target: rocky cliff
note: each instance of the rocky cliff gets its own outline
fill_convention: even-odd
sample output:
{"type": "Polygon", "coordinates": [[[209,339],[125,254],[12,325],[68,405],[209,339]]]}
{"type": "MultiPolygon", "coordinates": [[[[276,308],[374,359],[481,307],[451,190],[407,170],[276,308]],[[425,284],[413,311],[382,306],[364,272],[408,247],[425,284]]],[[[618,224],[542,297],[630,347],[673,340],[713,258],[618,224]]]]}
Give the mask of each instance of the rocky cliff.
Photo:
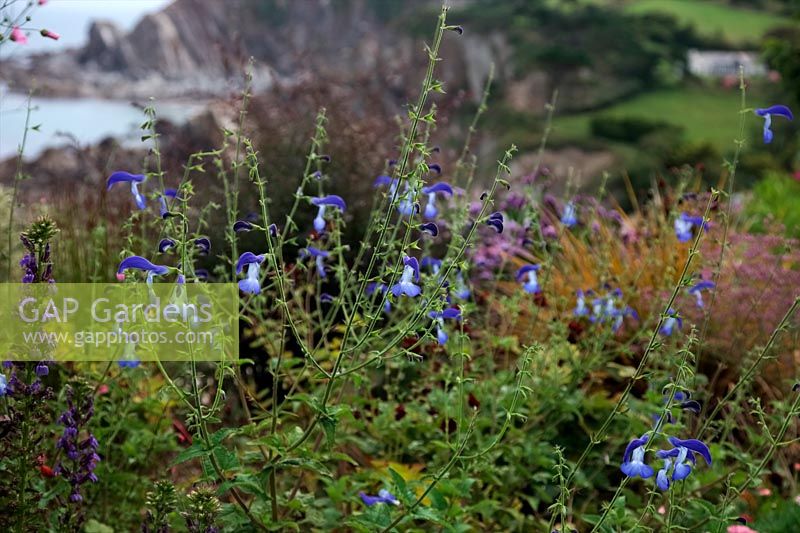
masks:
{"type": "MultiPolygon", "coordinates": [[[[262,89],[278,83],[291,85],[309,80],[330,79],[339,82],[371,80],[399,96],[408,86],[417,86],[425,59],[421,46],[433,28],[439,0],[412,0],[404,3],[379,0],[305,0],[301,2],[274,0],[176,0],[162,11],[145,16],[128,34],[109,21],[94,21],[84,48],[57,54],[35,56],[27,65],[4,64],[5,79],[20,91],[35,83],[40,94],[64,96],[96,96],[124,98],[216,96],[238,91],[247,60],[253,57],[256,89],[262,89]]],[[[491,64],[495,63],[501,78],[509,70],[510,48],[501,32],[467,33],[459,38],[446,39],[443,51],[448,60],[442,63],[440,75],[452,90],[463,88],[477,99],[491,64]]],[[[541,105],[545,89],[527,79],[514,100],[525,106],[541,105]]]]}

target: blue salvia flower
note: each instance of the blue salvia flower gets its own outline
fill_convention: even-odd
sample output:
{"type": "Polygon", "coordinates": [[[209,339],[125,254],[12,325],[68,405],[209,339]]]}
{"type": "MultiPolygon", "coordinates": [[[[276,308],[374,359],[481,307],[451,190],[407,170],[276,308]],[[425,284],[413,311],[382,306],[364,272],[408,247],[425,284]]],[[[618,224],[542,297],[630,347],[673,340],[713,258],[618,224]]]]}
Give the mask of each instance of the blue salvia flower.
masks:
{"type": "Polygon", "coordinates": [[[136,204],[139,209],[145,209],[146,205],[145,199],[138,189],[138,185],[144,181],[145,177],[143,174],[133,174],[122,171],[118,171],[111,174],[107,180],[107,190],[111,190],[114,185],[118,183],[129,183],[132,195],[136,204]]]}
{"type": "Polygon", "coordinates": [[[704,304],[702,296],[702,290],[713,289],[715,286],[714,282],[706,280],[701,280],[693,286],[688,289],[688,293],[695,295],[697,302],[697,307],[703,308],[704,304]]]}
{"type": "Polygon", "coordinates": [[[423,214],[424,214],[425,218],[432,219],[436,217],[438,213],[438,210],[436,206],[436,195],[441,193],[447,196],[453,196],[453,190],[450,185],[444,182],[440,182],[430,186],[422,187],[421,192],[427,195],[428,201],[423,214]]]}
{"type": "Polygon", "coordinates": [[[433,222],[428,222],[420,225],[419,228],[423,233],[426,233],[433,237],[438,236],[439,232],[438,226],[433,222]]]}
{"type": "MultiPolygon", "coordinates": [[[[670,482],[668,475],[668,471],[672,464],[672,458],[665,458],[663,468],[658,471],[656,478],[656,483],[657,487],[663,491],[669,490],[670,482]]],[[[657,457],[660,452],[661,451],[657,452],[657,457]]]]}
{"type": "Polygon", "coordinates": [[[671,336],[675,329],[682,329],[682,318],[678,316],[674,309],[670,308],[667,313],[667,316],[663,322],[660,331],[661,334],[667,336],[671,336]]]}
{"type": "MultiPolygon", "coordinates": [[[[381,294],[385,293],[388,287],[383,283],[372,282],[367,285],[366,290],[366,294],[369,296],[373,295],[376,291],[380,291],[381,294]]],[[[387,297],[384,301],[384,312],[388,315],[391,311],[391,302],[387,297]]]]}
{"type": "Polygon", "coordinates": [[[709,225],[705,222],[702,216],[690,216],[683,212],[677,217],[674,223],[674,230],[679,242],[687,242],[691,240],[693,235],[692,232],[694,226],[700,226],[706,231],[709,225]]]}
{"type": "Polygon", "coordinates": [[[7,393],[7,379],[5,375],[0,373],[0,397],[4,397],[7,393]]]}
{"type": "Polygon", "coordinates": [[[169,211],[166,201],[167,194],[165,191],[165,194],[159,195],[159,209],[160,215],[162,219],[168,219],[166,218],[177,216],[176,214],[169,211]]]}
{"type": "Polygon", "coordinates": [[[200,237],[194,240],[194,245],[198,248],[201,255],[207,255],[211,248],[211,240],[207,237],[200,237]]]}
{"type": "Polygon", "coordinates": [[[429,312],[429,317],[433,319],[436,323],[437,331],[437,341],[439,345],[445,345],[449,337],[444,328],[444,319],[457,319],[455,320],[461,319],[460,310],[455,308],[449,308],[442,311],[433,311],[429,312]]]}
{"type": "Polygon", "coordinates": [[[169,272],[170,268],[163,265],[156,265],[141,256],[132,256],[123,260],[120,264],[117,271],[117,279],[122,280],[124,279],[124,271],[130,269],[141,270],[147,272],[147,282],[148,286],[152,285],[154,276],[159,275],[163,275],[169,272]]]}
{"type": "Polygon", "coordinates": [[[314,257],[317,272],[320,278],[326,278],[327,276],[324,263],[325,258],[329,257],[329,252],[318,249],[310,246],[300,251],[301,257],[314,257]]]}
{"type": "Polygon", "coordinates": [[[234,223],[233,228],[234,232],[248,232],[252,230],[254,226],[250,221],[244,220],[238,220],[234,223]]]}
{"type": "Polygon", "coordinates": [[[537,272],[541,267],[538,265],[525,265],[518,270],[516,274],[516,280],[520,281],[525,277],[525,281],[523,284],[523,288],[527,293],[534,294],[540,293],[541,289],[538,282],[537,272]]]}
{"type": "Polygon", "coordinates": [[[324,214],[327,206],[329,206],[338,208],[342,212],[346,210],[346,205],[343,199],[337,195],[329,195],[324,197],[312,198],[311,203],[316,206],[318,206],[318,212],[313,222],[314,228],[318,233],[322,233],[326,227],[326,222],[324,218],[324,214]]]}
{"type": "MultiPolygon", "coordinates": [[[[140,366],[141,362],[137,357],[135,351],[136,347],[135,343],[126,343],[123,348],[123,352],[121,358],[118,362],[119,368],[136,368],[140,366]]],[[[118,329],[122,330],[121,325],[118,329]]]]}
{"type": "Polygon", "coordinates": [[[435,258],[426,256],[422,259],[421,264],[422,268],[426,268],[430,267],[431,271],[434,276],[438,275],[442,264],[442,260],[435,258]]]}
{"type": "Polygon", "coordinates": [[[400,280],[390,288],[391,292],[396,298],[403,294],[410,297],[415,297],[421,294],[421,288],[413,282],[419,282],[420,277],[419,264],[416,258],[408,256],[404,256],[403,262],[404,266],[400,280]]]}
{"type": "Polygon", "coordinates": [[[454,292],[454,295],[458,298],[462,300],[467,300],[471,297],[471,292],[465,281],[462,273],[458,272],[456,275],[456,280],[454,292]]]}
{"type": "Polygon", "coordinates": [[[200,280],[207,280],[210,276],[209,272],[205,269],[195,269],[194,273],[196,278],[200,280]]]}
{"type": "Polygon", "coordinates": [[[177,245],[176,241],[170,238],[165,238],[160,241],[158,245],[158,249],[160,253],[164,253],[170,249],[176,247],[177,245]]]}
{"type": "Polygon", "coordinates": [[[561,222],[567,227],[574,227],[577,223],[577,214],[576,207],[573,201],[571,199],[565,206],[561,218],[561,222]]]}
{"type": "Polygon", "coordinates": [[[645,448],[650,436],[644,435],[640,438],[634,439],[627,445],[620,468],[623,473],[629,477],[640,477],[644,479],[651,477],[654,473],[653,468],[648,465],[644,462],[645,448]]]}
{"type": "Polygon", "coordinates": [[[414,196],[407,182],[406,182],[403,195],[398,205],[398,212],[404,216],[410,216],[419,212],[419,205],[414,200],[414,196]]]}
{"type": "Polygon", "coordinates": [[[394,195],[396,190],[399,183],[399,179],[386,175],[382,175],[375,179],[374,186],[376,188],[381,186],[388,185],[390,186],[389,195],[392,196],[394,195]]]}
{"type": "Polygon", "coordinates": [[[503,233],[504,225],[504,218],[502,212],[493,212],[487,219],[486,224],[491,227],[499,234],[503,233]]]}
{"type": "Polygon", "coordinates": [[[659,488],[664,491],[669,489],[671,481],[679,481],[688,477],[692,470],[692,465],[696,464],[695,454],[701,455],[709,467],[712,463],[712,458],[708,446],[701,441],[696,439],[692,439],[682,440],[675,437],[669,437],[668,441],[675,447],[669,450],[660,450],[656,452],[656,456],[664,461],[664,465],[657,475],[656,483],[659,488]],[[671,469],[671,477],[669,474],[671,469]]]}
{"type": "Polygon", "coordinates": [[[250,252],[245,252],[239,256],[236,266],[236,271],[237,275],[241,273],[245,266],[247,266],[247,274],[245,279],[239,280],[238,285],[242,292],[259,295],[261,291],[260,282],[260,266],[265,259],[265,254],[257,255],[250,252]]]}
{"type": "Polygon", "coordinates": [[[582,290],[578,290],[576,294],[576,306],[573,312],[573,316],[585,316],[589,314],[589,310],[586,306],[585,298],[585,294],[582,290]]]}
{"type": "Polygon", "coordinates": [[[378,496],[371,496],[360,491],[359,495],[364,503],[368,506],[372,506],[376,504],[390,504],[399,506],[400,504],[399,500],[387,490],[383,489],[379,491],[378,496]]]}
{"type": "Polygon", "coordinates": [[[779,105],[774,105],[767,108],[760,108],[755,110],[755,114],[764,118],[763,135],[763,140],[765,144],[769,144],[773,139],[773,133],[771,128],[772,115],[781,116],[789,120],[793,120],[793,116],[791,111],[787,106],[778,104],[779,105]]]}

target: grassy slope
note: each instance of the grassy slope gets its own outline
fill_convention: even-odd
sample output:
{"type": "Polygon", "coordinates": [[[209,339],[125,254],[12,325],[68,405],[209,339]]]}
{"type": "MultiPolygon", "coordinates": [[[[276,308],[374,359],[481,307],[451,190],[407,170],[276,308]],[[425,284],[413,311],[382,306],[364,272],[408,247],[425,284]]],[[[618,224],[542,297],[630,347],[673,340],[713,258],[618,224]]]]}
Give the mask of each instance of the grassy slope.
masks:
{"type": "Polygon", "coordinates": [[[632,13],[662,12],[671,14],[680,20],[694,26],[701,35],[715,36],[720,35],[728,42],[734,44],[757,43],[766,31],[772,27],[783,24],[787,24],[787,20],[774,14],[738,8],[707,0],[634,0],[625,5],[625,10],[632,13]]]}
{"type": "Polygon", "coordinates": [[[575,115],[556,117],[554,121],[554,135],[560,138],[585,139],[589,137],[589,120],[595,116],[626,116],[639,117],[668,122],[685,128],[686,139],[693,141],[708,140],[725,153],[733,144],[733,139],[737,132],[740,97],[738,90],[724,90],[706,87],[681,87],[679,88],[658,90],[641,95],[603,110],[575,115]]]}

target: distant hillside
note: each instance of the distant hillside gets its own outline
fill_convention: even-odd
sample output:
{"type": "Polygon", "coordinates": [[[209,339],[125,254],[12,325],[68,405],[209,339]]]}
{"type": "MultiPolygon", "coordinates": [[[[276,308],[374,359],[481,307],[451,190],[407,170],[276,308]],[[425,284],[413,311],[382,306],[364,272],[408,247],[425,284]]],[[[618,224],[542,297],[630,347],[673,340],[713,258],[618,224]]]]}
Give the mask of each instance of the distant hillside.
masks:
{"type": "MultiPolygon", "coordinates": [[[[35,58],[30,66],[4,65],[4,73],[16,88],[24,89],[35,80],[41,94],[123,97],[221,95],[234,91],[249,57],[255,58],[256,88],[278,83],[291,85],[312,80],[379,85],[391,96],[417,84],[424,57],[421,44],[433,28],[440,0],[416,0],[401,3],[378,0],[305,0],[301,2],[274,0],[242,0],[230,3],[213,0],[177,0],[162,11],[147,15],[127,34],[111,23],[98,21],[91,28],[88,45],[79,50],[35,58]]],[[[632,15],[607,6],[523,1],[462,0],[454,3],[449,20],[466,27],[464,35],[446,40],[440,74],[451,90],[463,89],[476,100],[492,62],[499,78],[496,91],[513,110],[539,113],[555,87],[561,91],[560,109],[588,109],[608,104],[657,84],[661,73],[681,68],[688,47],[703,45],[691,30],[665,15],[632,15]]]]}

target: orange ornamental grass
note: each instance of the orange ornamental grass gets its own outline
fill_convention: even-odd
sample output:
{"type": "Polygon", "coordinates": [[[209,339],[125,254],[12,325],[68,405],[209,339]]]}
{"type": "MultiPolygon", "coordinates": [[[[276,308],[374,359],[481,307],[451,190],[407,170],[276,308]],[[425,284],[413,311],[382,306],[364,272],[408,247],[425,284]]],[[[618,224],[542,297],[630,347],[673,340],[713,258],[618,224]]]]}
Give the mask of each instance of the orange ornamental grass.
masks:
{"type": "MultiPolygon", "coordinates": [[[[500,334],[517,336],[522,344],[547,337],[550,323],[555,320],[571,322],[576,304],[576,292],[592,290],[599,295],[618,288],[622,291],[622,302],[636,310],[642,325],[662,310],[663,298],[655,298],[674,287],[686,262],[691,243],[680,243],[669,220],[658,211],[639,212],[629,215],[616,208],[613,219],[592,213],[586,226],[570,229],[559,225],[558,235],[547,247],[552,251],[552,259],[549,263],[546,255],[525,252],[503,258],[505,263],[503,280],[491,284],[497,291],[487,290],[480,293],[491,309],[491,314],[500,334]],[[519,282],[509,278],[519,267],[531,263],[543,265],[538,275],[543,293],[535,295],[525,293],[519,282]]],[[[628,318],[619,334],[625,336],[638,328],[637,322],[628,318]]],[[[591,307],[591,297],[587,296],[587,306],[591,307]]]]}

